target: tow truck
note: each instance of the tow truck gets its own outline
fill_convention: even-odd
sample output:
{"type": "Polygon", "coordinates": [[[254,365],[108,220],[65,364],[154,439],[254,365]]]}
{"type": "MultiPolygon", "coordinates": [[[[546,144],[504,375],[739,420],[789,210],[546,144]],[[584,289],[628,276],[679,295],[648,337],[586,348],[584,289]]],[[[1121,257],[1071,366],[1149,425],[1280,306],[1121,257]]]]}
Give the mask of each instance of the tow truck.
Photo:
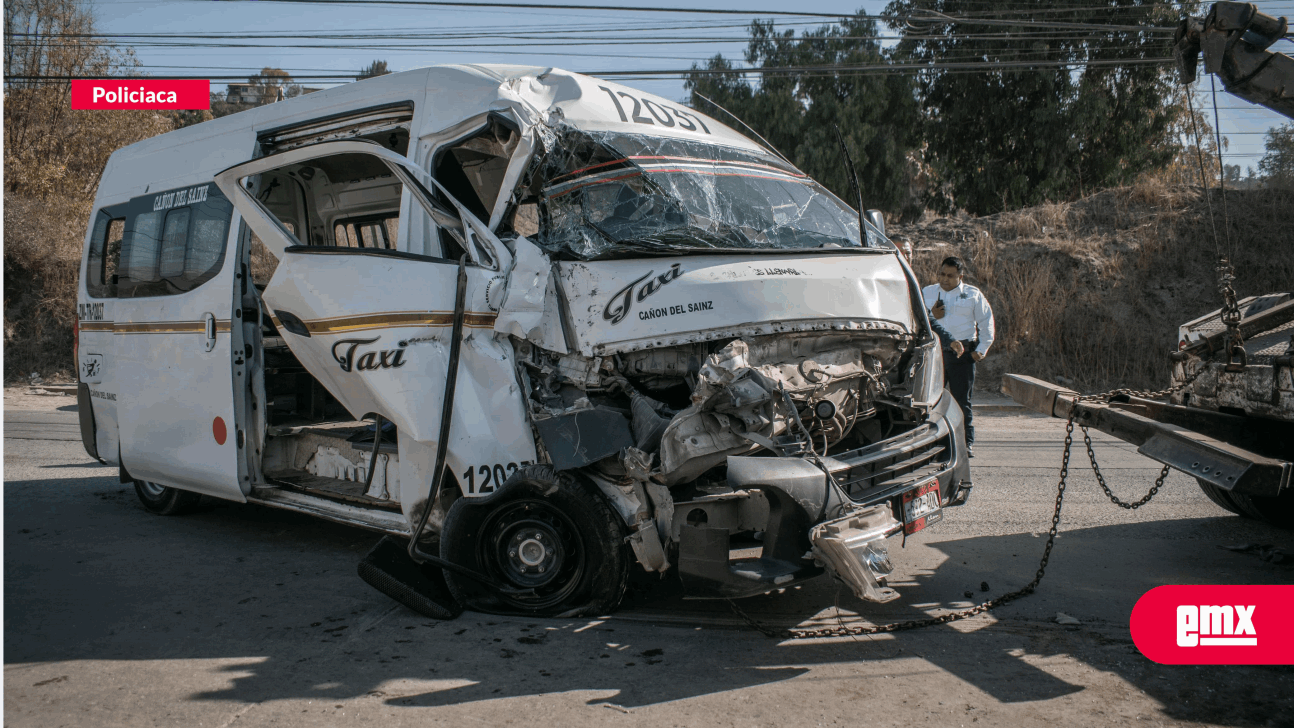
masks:
{"type": "MultiPolygon", "coordinates": [[[[1170,353],[1172,372],[1167,401],[1125,393],[1099,399],[1081,397],[1078,392],[1031,377],[1009,373],[1004,380],[1003,391],[1030,409],[1096,429],[1137,446],[1140,453],[1196,478],[1202,490],[1213,502],[1232,513],[1294,529],[1294,296],[1287,292],[1244,298],[1179,327],[1178,349],[1170,353]]],[[[1228,92],[1294,119],[1294,58],[1269,48],[1290,33],[1286,18],[1266,15],[1249,2],[1216,2],[1204,18],[1185,18],[1177,29],[1175,55],[1183,84],[1194,82],[1201,54],[1205,71],[1220,78],[1228,92]]]]}

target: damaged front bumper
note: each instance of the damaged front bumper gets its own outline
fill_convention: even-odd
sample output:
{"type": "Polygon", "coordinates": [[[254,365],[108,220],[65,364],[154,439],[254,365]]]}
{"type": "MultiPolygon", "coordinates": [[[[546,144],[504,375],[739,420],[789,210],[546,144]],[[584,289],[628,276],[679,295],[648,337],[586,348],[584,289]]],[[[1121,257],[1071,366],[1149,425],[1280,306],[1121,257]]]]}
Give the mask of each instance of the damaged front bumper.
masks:
{"type": "MultiPolygon", "coordinates": [[[[727,482],[734,492],[675,503],[674,535],[679,544],[679,571],[688,598],[736,598],[757,595],[829,572],[849,585],[859,599],[884,602],[899,596],[884,584],[891,568],[884,539],[905,529],[904,496],[930,489],[939,506],[955,505],[954,498],[970,483],[961,412],[946,390],[925,423],[900,435],[822,461],[833,477],[830,481],[818,465],[802,457],[729,456],[727,482]],[[763,530],[762,548],[757,558],[734,558],[730,551],[732,533],[763,530]]],[[[937,519],[937,510],[909,526],[909,533],[937,519]]]]}

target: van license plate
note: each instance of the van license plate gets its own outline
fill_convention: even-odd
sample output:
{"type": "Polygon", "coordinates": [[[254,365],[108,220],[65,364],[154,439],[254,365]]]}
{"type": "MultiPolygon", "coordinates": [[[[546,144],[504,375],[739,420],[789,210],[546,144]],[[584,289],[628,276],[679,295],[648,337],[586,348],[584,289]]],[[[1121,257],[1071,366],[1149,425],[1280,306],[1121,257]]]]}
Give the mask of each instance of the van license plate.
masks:
{"type": "Polygon", "coordinates": [[[919,484],[902,495],[904,528],[905,534],[912,534],[938,522],[942,518],[941,495],[938,480],[933,478],[919,484]]]}

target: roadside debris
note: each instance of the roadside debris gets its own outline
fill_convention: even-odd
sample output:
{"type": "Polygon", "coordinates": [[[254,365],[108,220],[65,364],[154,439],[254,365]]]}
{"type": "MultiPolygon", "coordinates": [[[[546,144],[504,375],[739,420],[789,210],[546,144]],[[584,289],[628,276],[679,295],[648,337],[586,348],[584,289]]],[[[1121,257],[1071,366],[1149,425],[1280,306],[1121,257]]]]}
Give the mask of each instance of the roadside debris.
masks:
{"type": "Polygon", "coordinates": [[[1270,544],[1240,544],[1236,545],[1219,545],[1219,548],[1239,553],[1253,554],[1265,561],[1275,564],[1289,564],[1294,563],[1294,557],[1281,548],[1270,544]]]}

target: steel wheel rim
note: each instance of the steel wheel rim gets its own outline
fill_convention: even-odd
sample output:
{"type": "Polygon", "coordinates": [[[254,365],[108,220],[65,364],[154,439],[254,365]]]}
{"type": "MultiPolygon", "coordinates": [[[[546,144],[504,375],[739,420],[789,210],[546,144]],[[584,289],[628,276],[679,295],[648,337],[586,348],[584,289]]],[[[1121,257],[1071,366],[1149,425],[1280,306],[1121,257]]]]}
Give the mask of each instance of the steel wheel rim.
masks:
{"type": "Polygon", "coordinates": [[[581,535],[570,518],[546,501],[527,499],[507,504],[492,512],[482,524],[477,558],[488,574],[512,586],[535,590],[536,597],[500,597],[515,605],[527,608],[546,608],[560,603],[578,589],[586,567],[586,552],[581,535]]]}

